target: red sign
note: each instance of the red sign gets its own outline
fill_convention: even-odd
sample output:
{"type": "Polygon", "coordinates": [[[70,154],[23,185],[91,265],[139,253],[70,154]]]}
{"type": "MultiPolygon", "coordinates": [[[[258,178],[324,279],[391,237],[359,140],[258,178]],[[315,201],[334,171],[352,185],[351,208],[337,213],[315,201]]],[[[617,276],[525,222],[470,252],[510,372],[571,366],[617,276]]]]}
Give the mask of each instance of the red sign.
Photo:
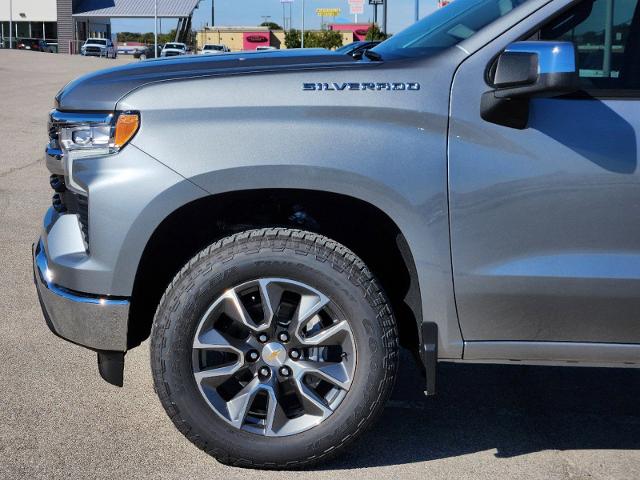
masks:
{"type": "Polygon", "coordinates": [[[368,32],[368,29],[360,29],[355,31],[355,34],[361,36],[366,36],[368,32]]]}
{"type": "Polygon", "coordinates": [[[270,46],[270,36],[268,33],[260,32],[244,32],[243,35],[243,50],[255,50],[259,46],[270,46]]]}
{"type": "Polygon", "coordinates": [[[267,37],[258,35],[252,35],[247,37],[246,36],[246,40],[251,43],[263,43],[268,42],[268,41],[267,37]]]}

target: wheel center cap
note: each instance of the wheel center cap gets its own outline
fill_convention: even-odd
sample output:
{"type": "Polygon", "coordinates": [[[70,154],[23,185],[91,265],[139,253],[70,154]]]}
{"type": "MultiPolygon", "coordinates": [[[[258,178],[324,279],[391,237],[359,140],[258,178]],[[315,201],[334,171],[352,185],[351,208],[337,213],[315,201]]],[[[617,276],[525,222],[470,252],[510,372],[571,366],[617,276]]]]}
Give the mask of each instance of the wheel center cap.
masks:
{"type": "Polygon", "coordinates": [[[287,358],[287,353],[285,347],[281,344],[277,342],[272,342],[267,344],[263,347],[262,354],[262,358],[264,362],[273,367],[277,367],[282,366],[285,362],[287,358]]]}

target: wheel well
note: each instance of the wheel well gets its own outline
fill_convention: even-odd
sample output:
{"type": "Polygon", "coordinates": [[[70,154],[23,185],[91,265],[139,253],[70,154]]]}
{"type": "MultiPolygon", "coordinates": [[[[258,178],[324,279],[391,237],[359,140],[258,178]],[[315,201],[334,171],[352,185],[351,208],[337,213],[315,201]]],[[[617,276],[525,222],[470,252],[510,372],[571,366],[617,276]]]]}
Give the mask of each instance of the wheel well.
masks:
{"type": "Polygon", "coordinates": [[[275,189],[261,189],[220,194],[197,200],[180,208],[167,217],[156,229],[147,244],[138,267],[134,285],[129,320],[128,341],[129,349],[137,346],[149,336],[156,308],[166,287],[175,275],[197,252],[219,239],[239,231],[270,226],[299,228],[322,234],[343,244],[356,253],[379,279],[389,298],[399,327],[400,344],[417,354],[420,340],[418,326],[422,321],[421,301],[415,264],[406,240],[395,223],[381,210],[366,202],[345,195],[305,190],[275,189]]]}

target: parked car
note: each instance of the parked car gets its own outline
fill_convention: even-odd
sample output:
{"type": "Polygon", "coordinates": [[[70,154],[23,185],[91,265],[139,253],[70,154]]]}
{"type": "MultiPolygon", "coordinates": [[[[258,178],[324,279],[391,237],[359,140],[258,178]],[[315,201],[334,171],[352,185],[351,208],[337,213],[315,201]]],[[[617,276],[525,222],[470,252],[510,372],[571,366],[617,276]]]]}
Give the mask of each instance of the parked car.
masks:
{"type": "Polygon", "coordinates": [[[268,51],[277,50],[275,47],[271,46],[257,46],[255,50],[258,51],[268,51]]]}
{"type": "Polygon", "coordinates": [[[81,55],[86,56],[96,56],[117,59],[117,50],[111,39],[99,38],[88,38],[81,47],[81,55]]]}
{"type": "Polygon", "coordinates": [[[154,46],[150,45],[136,51],[133,53],[134,58],[142,60],[148,59],[155,58],[159,57],[162,51],[163,47],[162,45],[158,45],[157,54],[158,55],[154,54],[154,46]]]}
{"type": "Polygon", "coordinates": [[[31,39],[26,38],[22,39],[14,39],[15,45],[16,43],[16,48],[22,50],[31,50],[32,48],[37,49],[38,40],[36,39],[31,39]]]}
{"type": "Polygon", "coordinates": [[[381,43],[380,41],[358,41],[345,45],[335,50],[335,53],[346,55],[350,55],[354,57],[361,56],[365,51],[373,48],[381,43]]]}
{"type": "Polygon", "coordinates": [[[217,54],[226,53],[230,52],[230,50],[226,45],[220,44],[205,44],[200,52],[200,54],[217,54]]]}
{"type": "Polygon", "coordinates": [[[163,48],[161,52],[161,57],[166,57],[186,55],[187,51],[187,48],[186,44],[182,43],[170,42],[172,43],[166,43],[163,48]]]}
{"type": "Polygon", "coordinates": [[[118,43],[117,50],[118,55],[133,55],[137,52],[144,49],[146,45],[135,42],[125,42],[123,43],[118,43]]]}
{"type": "Polygon", "coordinates": [[[41,39],[21,39],[16,42],[16,48],[19,49],[35,51],[51,53],[55,51],[54,47],[49,45],[45,40],[41,39]]]}
{"type": "MultiPolygon", "coordinates": [[[[46,161],[55,194],[34,247],[34,278],[47,324],[58,336],[96,351],[100,375],[111,384],[122,385],[126,353],[150,337],[151,367],[156,392],[174,424],[192,442],[224,463],[254,468],[301,469],[344,451],[382,412],[397,376],[400,344],[412,352],[426,378],[419,389],[434,394],[438,362],[640,367],[640,174],[637,139],[640,135],[639,0],[455,0],[357,58],[323,50],[285,50],[268,55],[226,54],[131,64],[81,77],[60,90],[51,113],[46,161]],[[579,56],[589,56],[589,70],[580,69],[579,56]]],[[[467,394],[483,386],[477,380],[467,394]]]]}

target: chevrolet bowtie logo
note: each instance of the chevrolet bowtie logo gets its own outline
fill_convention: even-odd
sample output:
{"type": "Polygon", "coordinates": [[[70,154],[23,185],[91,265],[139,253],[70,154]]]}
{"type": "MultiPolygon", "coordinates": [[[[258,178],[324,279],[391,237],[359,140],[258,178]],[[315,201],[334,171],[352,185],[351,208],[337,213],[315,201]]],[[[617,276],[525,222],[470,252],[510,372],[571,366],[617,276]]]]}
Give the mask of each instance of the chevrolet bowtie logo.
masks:
{"type": "Polygon", "coordinates": [[[273,361],[277,359],[280,352],[278,351],[280,350],[275,350],[273,351],[267,355],[267,360],[269,361],[273,361]]]}

